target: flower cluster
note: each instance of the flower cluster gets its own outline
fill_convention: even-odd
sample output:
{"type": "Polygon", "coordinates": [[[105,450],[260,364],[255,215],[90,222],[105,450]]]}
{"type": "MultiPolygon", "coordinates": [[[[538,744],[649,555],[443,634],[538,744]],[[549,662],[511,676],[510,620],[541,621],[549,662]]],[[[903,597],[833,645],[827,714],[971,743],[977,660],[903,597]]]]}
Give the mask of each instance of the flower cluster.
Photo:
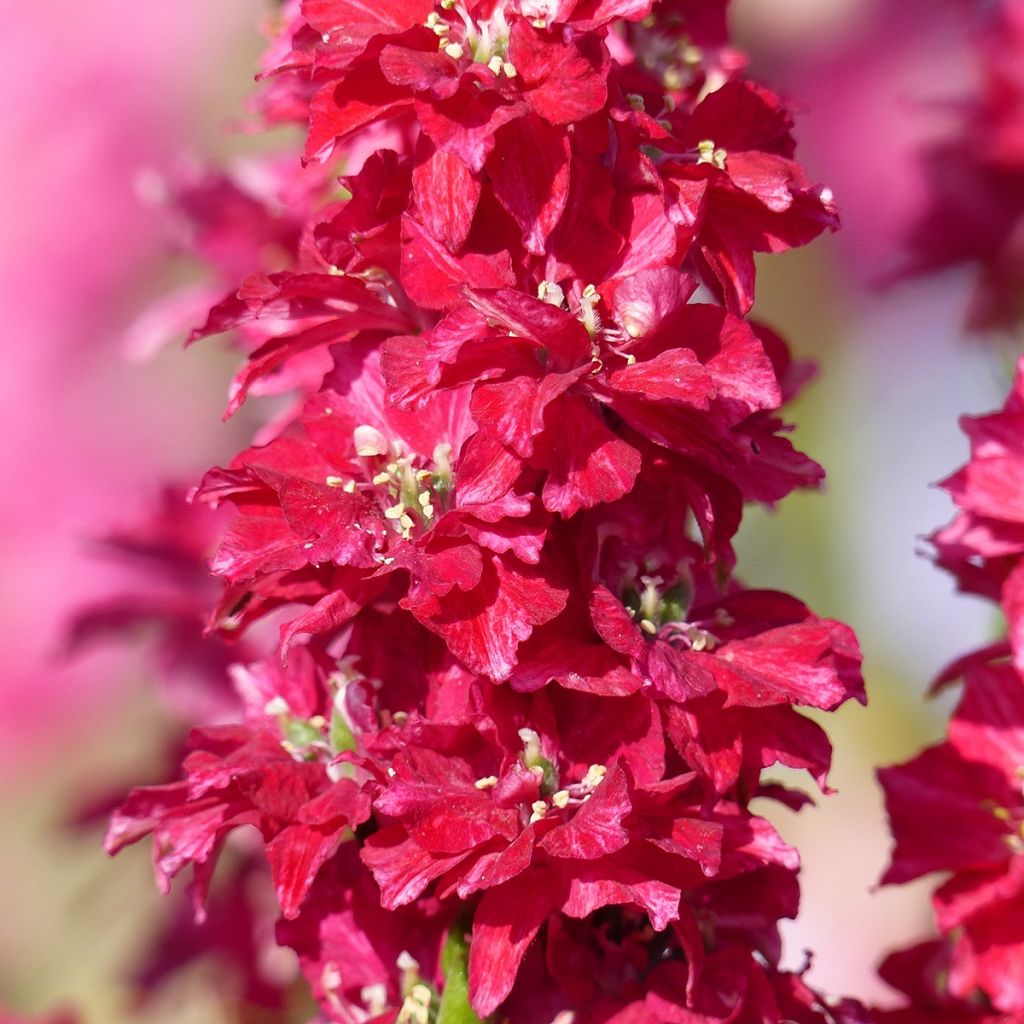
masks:
{"type": "Polygon", "coordinates": [[[306,163],[285,193],[304,221],[293,235],[283,214],[259,228],[260,203],[239,204],[241,225],[220,217],[203,236],[209,252],[266,238],[274,250],[213,262],[247,267],[248,277],[213,309],[194,338],[236,330],[245,352],[228,413],[259,391],[292,396],[247,450],[205,476],[193,500],[234,510],[211,567],[226,582],[208,629],[225,642],[278,630],[272,652],[233,665],[239,721],[194,729],[180,780],[133,791],[115,814],[107,839],[111,852],[150,834],[160,884],[191,868],[193,902],[202,913],[216,863],[241,825],[260,833],[279,905],[278,942],[294,950],[325,1021],[421,1024],[490,1019],[515,1024],[835,1019],[799,976],[780,970],[779,920],[796,914],[798,856],[749,805],[758,796],[799,807],[808,797],[761,778],[774,763],[807,771],[825,791],[831,747],[800,706],[830,710],[863,693],[853,633],[780,592],[747,590],[735,579],[732,543],[746,501],[770,503],[821,479],[821,468],[791,447],[777,411],[804,377],[777,334],[746,319],[754,300],[755,254],[802,245],[837,223],[831,197],[794,162],[791,118],[779,98],[743,77],[743,60],[727,43],[724,0],[410,0],[374,6],[349,0],[295,0],[281,10],[258,104],[266,121],[307,124],[306,163]]]}
{"type": "Polygon", "coordinates": [[[976,4],[974,42],[979,85],[975,94],[955,107],[958,115],[955,129],[926,153],[925,168],[930,199],[928,208],[910,237],[910,269],[919,273],[965,263],[979,267],[978,281],[969,314],[970,326],[981,329],[1015,328],[1024,312],[1024,73],[1024,7],[1016,0],[995,0],[985,4],[976,4]]]}
{"type": "Polygon", "coordinates": [[[953,572],[962,590],[996,601],[1007,619],[1007,637],[959,660],[938,677],[937,686],[963,678],[963,694],[950,722],[947,739],[906,764],[881,771],[896,845],[884,882],[899,883],[939,870],[950,875],[934,896],[937,923],[944,938],[892,956],[883,967],[883,975],[912,999],[919,1009],[962,1017],[1024,1013],[1024,938],[1019,917],[1024,890],[1024,578],[1024,365],[1021,361],[1012,392],[1001,412],[962,421],[971,442],[972,457],[968,464],[943,483],[960,511],[951,524],[931,537],[939,564],[953,572]]]}

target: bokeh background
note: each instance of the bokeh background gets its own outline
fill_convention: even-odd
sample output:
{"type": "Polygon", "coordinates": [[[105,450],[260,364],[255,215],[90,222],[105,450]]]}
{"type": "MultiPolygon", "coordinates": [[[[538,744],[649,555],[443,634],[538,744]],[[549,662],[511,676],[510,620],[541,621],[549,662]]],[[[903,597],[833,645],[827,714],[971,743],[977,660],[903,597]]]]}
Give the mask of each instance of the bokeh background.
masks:
{"type": "MultiPolygon", "coordinates": [[[[173,252],[157,182],[182,166],[233,159],[261,144],[238,129],[260,44],[258,0],[175,0],[175,4],[141,4],[134,0],[1,0],[0,93],[7,99],[0,127],[0,281],[6,330],[0,379],[0,480],[0,908],[0,1006],[26,1015],[61,1005],[79,1007],[87,1024],[137,1020],[125,980],[162,907],[142,847],[109,862],[100,849],[101,828],[71,829],[67,821],[110,787],[154,780],[167,723],[147,662],[132,648],[94,646],[69,658],[62,639],[70,615],[83,602],[117,591],[120,570],[102,555],[96,537],[127,522],[168,476],[190,481],[236,448],[246,425],[223,426],[220,418],[233,358],[223,345],[155,347],[137,321],[151,299],[189,280],[196,270],[173,252]]],[[[968,272],[880,288],[899,264],[901,237],[924,203],[917,147],[943,131],[972,78],[960,4],[942,0],[734,0],[736,31],[758,77],[797,101],[803,161],[840,198],[845,230],[807,249],[763,262],[757,314],[789,337],[798,355],[818,361],[822,372],[792,410],[798,444],[824,464],[830,477],[823,494],[793,496],[777,512],[751,512],[739,542],[746,581],[790,591],[857,629],[864,647],[870,706],[846,708],[828,719],[836,750],[833,797],[798,815],[772,812],[785,836],[805,852],[804,911],[787,930],[789,963],[798,967],[807,946],[817,951],[809,978],[828,993],[886,998],[872,971],[884,951],[928,929],[927,884],[875,891],[888,846],[875,766],[902,759],[940,735],[949,704],[921,699],[929,680],[949,658],[983,641],[996,624],[919,555],[922,536],[950,517],[950,503],[932,485],[967,456],[956,416],[1000,405],[1007,383],[1005,358],[960,331],[971,279],[968,272]]],[[[214,973],[199,968],[145,1009],[142,1020],[212,1024],[225,1020],[214,973]]]]}

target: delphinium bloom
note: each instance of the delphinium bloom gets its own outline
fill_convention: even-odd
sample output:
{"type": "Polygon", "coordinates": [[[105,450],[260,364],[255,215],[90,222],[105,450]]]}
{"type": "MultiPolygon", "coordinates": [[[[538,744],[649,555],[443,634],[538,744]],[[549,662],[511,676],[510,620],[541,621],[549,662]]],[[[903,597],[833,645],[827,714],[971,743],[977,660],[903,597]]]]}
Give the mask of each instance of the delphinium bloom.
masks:
{"type": "Polygon", "coordinates": [[[628,1022],[832,1020],[856,1009],[825,1006],[797,975],[780,970],[779,920],[796,914],[798,855],[749,804],[763,796],[798,808],[808,797],[762,778],[775,763],[805,770],[827,792],[828,739],[799,707],[831,709],[864,695],[853,633],[783,593],[745,589],[735,576],[732,542],[746,502],[771,503],[821,480],[822,469],[791,446],[778,411],[803,376],[778,335],[747,318],[756,292],[754,254],[802,245],[837,223],[832,197],[795,163],[791,116],[777,97],[747,79],[726,34],[724,2],[708,0],[410,0],[378,7],[341,0],[285,3],[258,102],[266,121],[307,124],[306,162],[324,169],[286,263],[256,269],[212,310],[193,338],[238,330],[246,355],[228,406],[233,414],[257,388],[293,396],[248,449],[205,475],[192,500],[235,510],[210,565],[226,584],[208,623],[212,636],[249,645],[274,626],[278,641],[232,667],[239,719],[193,730],[180,779],[134,791],[114,815],[107,841],[112,852],[151,833],[160,884],[187,870],[200,913],[219,858],[241,825],[260,834],[279,905],[278,941],[294,950],[325,1022],[628,1022]]]}

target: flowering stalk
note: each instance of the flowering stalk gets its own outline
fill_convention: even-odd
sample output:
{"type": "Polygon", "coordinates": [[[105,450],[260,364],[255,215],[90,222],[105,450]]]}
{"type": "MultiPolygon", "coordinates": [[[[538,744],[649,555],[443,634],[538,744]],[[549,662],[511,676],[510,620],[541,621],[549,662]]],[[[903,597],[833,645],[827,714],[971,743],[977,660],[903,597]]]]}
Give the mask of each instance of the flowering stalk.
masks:
{"type": "Polygon", "coordinates": [[[825,791],[830,744],[798,706],[832,709],[863,694],[853,633],[780,592],[747,590],[735,579],[732,541],[746,501],[771,503],[822,478],[821,468],[791,447],[776,413],[802,377],[779,337],[745,318],[754,302],[755,253],[802,245],[837,223],[831,197],[794,163],[790,116],[775,95],[743,78],[741,57],[728,46],[723,0],[408,0],[377,6],[346,0],[302,0],[282,9],[258,104],[266,121],[307,124],[306,167],[285,189],[286,203],[308,212],[290,247],[278,232],[272,265],[253,253],[245,282],[214,307],[194,338],[238,330],[248,356],[231,389],[230,414],[254,392],[288,392],[293,400],[230,465],[208,472],[194,500],[235,510],[211,567],[226,583],[209,628],[221,639],[279,634],[269,657],[233,666],[241,723],[195,729],[180,781],[134,791],[115,814],[107,839],[112,852],[151,833],[161,885],[189,866],[198,913],[228,837],[243,824],[261,833],[280,909],[277,940],[295,951],[324,1020],[342,1022],[635,1022],[836,1018],[798,976],[781,971],[778,921],[796,913],[798,856],[748,804],[765,796],[797,808],[809,798],[761,778],[773,763],[807,770],[825,791]]]}
{"type": "MultiPolygon", "coordinates": [[[[1000,411],[960,421],[972,447],[970,461],[942,484],[959,509],[953,522],[930,537],[938,564],[953,574],[961,590],[994,602],[1006,620],[1003,638],[952,663],[937,679],[934,689],[962,680],[962,694],[950,722],[946,739],[907,763],[880,771],[895,842],[892,861],[882,881],[898,884],[934,871],[948,874],[932,898],[940,937],[891,955],[881,967],[882,976],[905,995],[905,1005],[882,1018],[1016,1019],[1024,1010],[1024,936],[1019,919],[1024,883],[1024,797],[1021,790],[1024,761],[1024,531],[1024,460],[1024,361],[1019,362],[1010,395],[1000,411]]],[[[1024,291],[1024,261],[1019,238],[1024,202],[1024,151],[1021,147],[1024,43],[1024,7],[1006,0],[986,7],[976,42],[983,86],[961,135],[929,154],[936,187],[931,212],[917,232],[921,268],[968,260],[981,266],[970,317],[973,326],[1014,332],[1019,327],[1024,291]]]]}
{"type": "Polygon", "coordinates": [[[953,572],[962,590],[996,601],[1007,618],[1008,637],[958,661],[940,676],[937,686],[963,677],[963,694],[951,720],[947,739],[906,764],[885,769],[881,773],[896,844],[884,882],[899,883],[937,870],[951,873],[933,897],[941,939],[889,957],[882,975],[921,1005],[960,1015],[1018,1014],[1024,1009],[1024,936],[1020,934],[1019,913],[1024,867],[1022,768],[1024,761],[1024,687],[1021,622],[1024,540],[1019,512],[1024,430],[1024,362],[1003,411],[962,421],[972,445],[972,460],[944,483],[960,510],[952,523],[932,536],[939,564],[953,572]]]}

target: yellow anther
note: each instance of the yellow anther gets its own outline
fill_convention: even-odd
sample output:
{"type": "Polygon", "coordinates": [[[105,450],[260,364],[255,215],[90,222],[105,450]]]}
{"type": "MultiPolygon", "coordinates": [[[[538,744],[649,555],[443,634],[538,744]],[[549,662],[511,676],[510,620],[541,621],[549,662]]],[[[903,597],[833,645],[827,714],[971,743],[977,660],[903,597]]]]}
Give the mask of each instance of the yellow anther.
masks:
{"type": "Polygon", "coordinates": [[[392,474],[388,472],[379,472],[372,479],[373,485],[380,486],[386,484],[392,480],[392,474]]]}
{"type": "Polygon", "coordinates": [[[518,73],[514,65],[508,61],[502,62],[502,69],[505,75],[509,78],[516,78],[518,73]]]}
{"type": "Polygon", "coordinates": [[[698,158],[697,162],[710,164],[719,169],[724,170],[727,157],[727,151],[720,148],[716,148],[715,143],[711,140],[702,140],[697,144],[698,158]]]}
{"type": "Polygon", "coordinates": [[[356,488],[356,482],[354,479],[350,479],[343,485],[343,490],[347,493],[351,494],[355,492],[356,488]]]}
{"type": "Polygon", "coordinates": [[[328,475],[325,480],[326,485],[333,488],[338,488],[344,486],[345,482],[343,478],[335,475],[328,475]]]}
{"type": "Polygon", "coordinates": [[[430,1008],[433,996],[430,987],[420,983],[413,986],[407,995],[396,1019],[396,1024],[428,1024],[430,1017],[430,1008]]]}
{"type": "Polygon", "coordinates": [[[530,823],[542,820],[546,815],[548,808],[547,802],[543,800],[539,800],[532,803],[531,807],[532,815],[531,813],[530,823]]]}
{"type": "Polygon", "coordinates": [[[380,1015],[387,1010],[388,1002],[387,986],[382,982],[362,987],[360,991],[360,998],[368,1012],[372,1015],[380,1015]]]}
{"type": "Polygon", "coordinates": [[[662,82],[665,88],[672,91],[677,91],[683,88],[684,84],[684,79],[680,72],[677,68],[671,66],[666,68],[662,75],[662,82]]]}
{"type": "Polygon", "coordinates": [[[559,307],[564,303],[565,297],[563,289],[555,282],[544,280],[538,285],[538,298],[549,304],[559,307]]]}
{"type": "Polygon", "coordinates": [[[553,794],[551,799],[554,806],[560,809],[564,809],[568,804],[571,796],[567,790],[560,790],[553,794]]]}
{"type": "Polygon", "coordinates": [[[398,520],[403,529],[407,531],[412,529],[415,524],[413,519],[407,514],[402,514],[398,520]]]}
{"type": "Polygon", "coordinates": [[[500,56],[495,55],[487,63],[487,67],[496,75],[501,73],[503,62],[500,56]]]}
{"type": "Polygon", "coordinates": [[[602,782],[607,773],[607,768],[601,764],[593,764],[589,766],[584,778],[581,781],[581,785],[584,789],[593,790],[602,782]]]}
{"type": "Polygon", "coordinates": [[[547,23],[545,19],[541,18],[536,18],[531,21],[532,27],[543,30],[547,28],[547,23]]]}
{"type": "Polygon", "coordinates": [[[656,635],[657,631],[657,627],[650,619],[641,619],[639,624],[642,630],[650,635],[656,635]]]}
{"type": "Polygon", "coordinates": [[[405,504],[399,501],[398,503],[388,508],[384,512],[385,518],[392,520],[400,520],[403,515],[405,515],[405,504]]]}
{"type": "Polygon", "coordinates": [[[460,43],[449,43],[443,47],[445,54],[450,57],[457,60],[464,56],[464,50],[460,43]]]}
{"type": "Polygon", "coordinates": [[[475,781],[474,785],[477,790],[485,790],[493,788],[497,785],[499,780],[496,776],[491,775],[483,777],[475,781]]]}

